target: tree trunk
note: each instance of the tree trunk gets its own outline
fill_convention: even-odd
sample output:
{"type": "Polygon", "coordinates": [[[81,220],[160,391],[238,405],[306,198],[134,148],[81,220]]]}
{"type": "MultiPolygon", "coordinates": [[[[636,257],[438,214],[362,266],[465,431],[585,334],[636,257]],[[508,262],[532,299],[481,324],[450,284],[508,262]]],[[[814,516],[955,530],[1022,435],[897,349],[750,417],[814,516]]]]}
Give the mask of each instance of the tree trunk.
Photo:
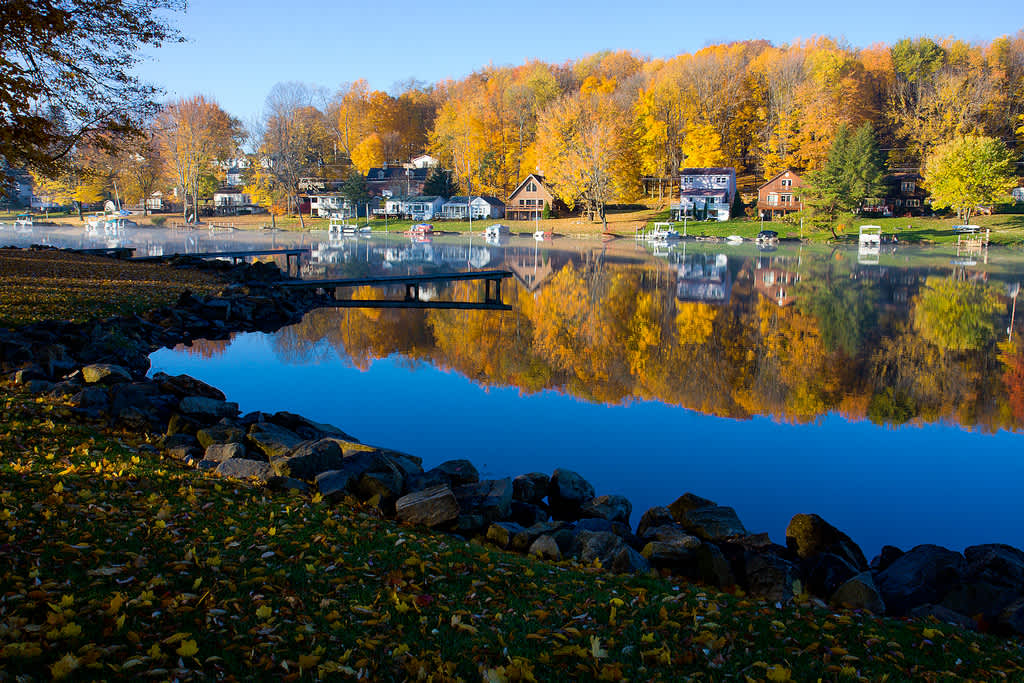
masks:
{"type": "Polygon", "coordinates": [[[78,216],[80,220],[84,220],[82,209],[82,203],[77,201],[76,200],[75,205],[77,210],[78,216]]]}
{"type": "Polygon", "coordinates": [[[298,215],[300,223],[300,230],[305,230],[304,221],[302,213],[299,198],[297,194],[294,197],[296,211],[298,215]]]}

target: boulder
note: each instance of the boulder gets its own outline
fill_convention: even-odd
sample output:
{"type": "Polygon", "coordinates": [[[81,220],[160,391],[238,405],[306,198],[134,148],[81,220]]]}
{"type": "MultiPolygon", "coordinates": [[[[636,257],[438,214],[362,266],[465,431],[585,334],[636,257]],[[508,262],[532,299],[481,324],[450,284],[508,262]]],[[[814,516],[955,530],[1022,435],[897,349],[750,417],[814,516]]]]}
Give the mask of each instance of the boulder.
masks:
{"type": "Polygon", "coordinates": [[[244,429],[239,426],[230,424],[218,423],[195,431],[196,438],[205,449],[214,444],[240,443],[244,442],[246,434],[244,429]]]}
{"type": "Polygon", "coordinates": [[[682,515],[692,509],[717,506],[717,503],[688,492],[682,495],[675,501],[668,506],[669,512],[674,520],[679,521],[682,515]]]}
{"type": "Polygon", "coordinates": [[[576,472],[564,469],[556,469],[553,474],[548,487],[548,497],[551,513],[554,518],[568,520],[578,519],[581,506],[586,502],[594,498],[595,494],[594,487],[576,472]]]}
{"type": "Polygon", "coordinates": [[[829,601],[831,605],[845,608],[867,610],[877,615],[883,615],[885,611],[885,604],[870,572],[865,571],[858,574],[845,581],[832,595],[829,601]]]}
{"type": "Polygon", "coordinates": [[[509,547],[513,550],[519,552],[527,552],[537,538],[545,535],[554,536],[566,528],[565,523],[559,522],[543,522],[526,527],[512,535],[509,542],[509,547]]]}
{"type": "MultiPolygon", "coordinates": [[[[112,387],[109,393],[111,404],[110,412],[117,414],[127,408],[136,408],[143,409],[147,406],[155,405],[159,391],[157,386],[149,382],[133,382],[119,384],[112,387]]],[[[161,401],[162,406],[169,403],[161,401]]]]}
{"type": "Polygon", "coordinates": [[[684,536],[673,540],[661,541],[650,541],[643,547],[641,554],[653,567],[677,570],[688,574],[696,560],[696,552],[702,545],[700,540],[692,536],[684,536]]]}
{"type": "Polygon", "coordinates": [[[959,553],[934,545],[919,545],[909,551],[875,576],[876,584],[890,613],[895,616],[903,616],[913,608],[922,605],[939,603],[946,594],[961,583],[967,570],[967,563],[964,557],[959,553]]]}
{"type": "Polygon", "coordinates": [[[674,524],[675,520],[668,508],[659,506],[651,508],[644,513],[637,526],[636,532],[637,536],[644,538],[648,530],[657,527],[674,524]]]}
{"type": "Polygon", "coordinates": [[[231,418],[237,416],[239,412],[237,403],[200,396],[189,396],[181,399],[178,408],[181,413],[202,421],[215,421],[227,417],[231,418]]]}
{"type": "Polygon", "coordinates": [[[870,567],[873,571],[878,572],[882,571],[902,556],[905,552],[894,546],[888,545],[884,545],[881,550],[879,555],[871,560],[870,567]]]}
{"type": "Polygon", "coordinates": [[[401,522],[432,527],[447,525],[455,521],[459,514],[459,506],[453,492],[446,484],[404,495],[395,502],[396,518],[401,522]]]}
{"type": "Polygon", "coordinates": [[[594,517],[596,518],[584,518],[572,523],[575,529],[579,531],[610,532],[629,542],[636,540],[629,526],[622,523],[594,517]]]}
{"type": "Polygon", "coordinates": [[[330,437],[352,442],[358,442],[358,440],[336,427],[329,424],[319,423],[299,415],[284,411],[280,411],[268,417],[268,421],[291,431],[308,440],[315,440],[330,437]]]}
{"type": "Polygon", "coordinates": [[[478,483],[480,480],[479,474],[476,468],[470,461],[463,459],[445,461],[425,473],[431,475],[441,474],[447,477],[451,487],[453,488],[468,484],[478,483]]]}
{"type": "Polygon", "coordinates": [[[233,458],[221,462],[214,470],[216,474],[226,477],[238,479],[251,479],[263,483],[274,476],[270,464],[247,459],[233,458]]]}
{"type": "Polygon", "coordinates": [[[733,587],[738,583],[730,564],[720,548],[710,543],[703,543],[695,552],[694,565],[695,571],[694,578],[706,584],[725,589],[733,587]]]}
{"type": "Polygon", "coordinates": [[[457,487],[453,489],[459,504],[461,514],[468,515],[476,514],[483,516],[487,524],[494,521],[507,519],[510,513],[512,498],[512,485],[510,477],[499,480],[486,480],[457,487]]]}
{"type": "Polygon", "coordinates": [[[173,413],[169,419],[166,431],[166,435],[183,434],[187,434],[195,436],[198,432],[202,425],[196,420],[187,416],[177,413],[173,413]]]}
{"type": "Polygon", "coordinates": [[[859,572],[867,569],[868,565],[861,549],[844,533],[833,526],[816,514],[797,514],[792,517],[786,529],[786,545],[802,559],[807,559],[822,553],[828,553],[841,557],[859,572]]]}
{"type": "Polygon", "coordinates": [[[267,478],[265,484],[267,488],[274,491],[287,492],[294,494],[303,494],[308,493],[310,486],[308,483],[294,478],[282,476],[272,476],[267,478]]]}
{"type": "Polygon", "coordinates": [[[217,400],[226,400],[226,396],[220,390],[192,377],[185,375],[170,376],[159,371],[151,378],[159,384],[161,391],[173,394],[181,398],[192,396],[200,396],[217,400]]]}
{"type": "Polygon", "coordinates": [[[311,481],[322,472],[340,469],[343,465],[344,457],[342,451],[337,442],[331,439],[323,439],[316,441],[309,441],[302,443],[282,457],[272,458],[271,463],[276,473],[281,476],[292,477],[297,479],[311,481]]]}
{"type": "Polygon", "coordinates": [[[600,562],[602,566],[608,566],[625,546],[624,541],[618,536],[610,532],[592,532],[584,530],[577,532],[572,554],[578,557],[583,563],[590,564],[596,560],[600,562]]]}
{"type": "Polygon", "coordinates": [[[237,443],[213,443],[207,446],[204,453],[204,459],[219,463],[232,458],[246,458],[246,450],[244,444],[235,442],[237,443]]]}
{"type": "Polygon", "coordinates": [[[632,574],[645,573],[650,571],[651,567],[647,560],[633,548],[628,545],[624,545],[612,559],[608,566],[611,571],[622,574],[632,574]]]}
{"type": "MultiPolygon", "coordinates": [[[[423,474],[422,463],[422,459],[416,456],[388,449],[379,449],[381,454],[395,467],[399,470],[407,481],[411,477],[423,474]]],[[[338,441],[339,444],[347,443],[343,441],[338,441]]]]}
{"type": "Polygon", "coordinates": [[[816,596],[827,599],[844,583],[859,573],[857,568],[844,558],[828,552],[816,554],[802,561],[801,565],[809,592],[816,596]]]}
{"type": "Polygon", "coordinates": [[[81,369],[83,381],[87,384],[104,384],[109,385],[124,382],[132,382],[132,373],[126,368],[119,365],[107,363],[94,363],[96,364],[87,365],[81,369]]]}
{"type": "Polygon", "coordinates": [[[1024,635],[1024,599],[1021,599],[1005,607],[998,619],[997,624],[1001,627],[1009,631],[1018,635],[1024,635]]]}
{"type": "Polygon", "coordinates": [[[37,365],[33,365],[28,367],[17,370],[10,377],[11,381],[19,385],[27,385],[29,382],[37,380],[46,380],[47,376],[43,369],[37,365]]]}
{"type": "Polygon", "coordinates": [[[88,409],[95,409],[104,410],[108,408],[109,404],[109,395],[107,390],[102,386],[86,386],[78,393],[71,397],[69,401],[72,406],[88,409]]]}
{"type": "Polygon", "coordinates": [[[1002,544],[986,544],[965,548],[964,555],[968,563],[968,575],[975,581],[984,581],[992,584],[1010,587],[1024,592],[1024,552],[1011,546],[1002,544]]]}
{"type": "Polygon", "coordinates": [[[509,548],[515,535],[526,532],[525,527],[513,522],[495,522],[489,526],[486,534],[486,538],[505,550],[509,548]]]}
{"type": "Polygon", "coordinates": [[[409,491],[416,491],[443,485],[450,486],[451,480],[445,473],[435,469],[420,473],[410,475],[407,479],[406,486],[409,491]]]}
{"type": "Polygon", "coordinates": [[[534,472],[516,476],[513,480],[513,496],[515,500],[533,504],[539,503],[547,495],[547,491],[550,483],[550,477],[544,473],[534,472]]]}
{"type": "Polygon", "coordinates": [[[981,580],[969,580],[965,583],[954,587],[944,596],[940,604],[953,611],[991,624],[998,621],[1000,615],[1006,607],[1021,597],[1021,593],[1018,589],[981,580]]]}
{"type": "Polygon", "coordinates": [[[603,495],[585,502],[580,509],[580,517],[597,518],[628,524],[632,511],[631,501],[620,495],[603,495]]]}
{"type": "Polygon", "coordinates": [[[715,541],[731,537],[747,535],[747,531],[739,519],[734,509],[730,507],[713,505],[679,510],[678,514],[673,511],[673,516],[684,529],[704,540],[715,541]]]}
{"type": "Polygon", "coordinates": [[[794,583],[802,578],[795,563],[778,554],[770,552],[764,552],[755,554],[748,554],[745,565],[745,587],[751,593],[773,601],[787,601],[793,598],[794,592],[794,583]]]}
{"type": "Polygon", "coordinates": [[[366,472],[358,478],[352,489],[359,498],[366,502],[378,496],[382,509],[387,513],[393,511],[394,504],[402,494],[403,488],[403,481],[400,474],[390,471],[378,471],[374,472],[366,472]]]}
{"type": "Polygon", "coordinates": [[[532,525],[545,522],[550,518],[546,509],[538,505],[528,503],[515,499],[513,493],[513,499],[511,503],[509,516],[511,521],[516,522],[525,527],[534,526],[532,525]]]}
{"type": "Polygon", "coordinates": [[[938,621],[968,630],[975,630],[977,625],[971,619],[966,616],[941,605],[926,604],[917,606],[909,611],[909,616],[918,619],[925,619],[932,618],[938,621]]]}
{"type": "Polygon", "coordinates": [[[341,470],[320,473],[315,479],[315,484],[317,489],[322,496],[332,502],[338,502],[348,493],[350,484],[353,482],[353,476],[350,472],[341,470]]]}
{"type": "Polygon", "coordinates": [[[562,554],[559,545],[553,536],[549,535],[542,535],[535,540],[529,547],[529,554],[536,556],[542,559],[557,561],[562,558],[562,554]]]}
{"type": "Polygon", "coordinates": [[[195,438],[186,434],[163,436],[158,442],[160,449],[169,456],[176,459],[185,461],[202,459],[203,455],[203,450],[195,438]]]}
{"type": "Polygon", "coordinates": [[[266,422],[252,424],[247,435],[247,440],[270,459],[278,458],[285,456],[304,441],[300,436],[282,427],[266,422]]]}

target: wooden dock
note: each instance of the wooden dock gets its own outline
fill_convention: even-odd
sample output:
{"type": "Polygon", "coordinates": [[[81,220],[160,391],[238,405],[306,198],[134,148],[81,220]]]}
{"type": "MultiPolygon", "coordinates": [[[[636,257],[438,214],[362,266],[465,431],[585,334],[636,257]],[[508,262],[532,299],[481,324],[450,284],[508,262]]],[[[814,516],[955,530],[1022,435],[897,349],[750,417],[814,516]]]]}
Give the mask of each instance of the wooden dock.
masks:
{"type": "Polygon", "coordinates": [[[290,275],[293,256],[296,261],[296,275],[299,271],[298,261],[301,256],[310,254],[310,248],[291,248],[289,249],[270,249],[214,252],[182,253],[166,254],[158,256],[149,256],[135,257],[129,260],[138,261],[147,261],[151,262],[167,260],[180,256],[184,256],[201,259],[222,258],[230,258],[236,264],[249,257],[272,255],[273,256],[286,256],[286,272],[290,275]]]}
{"type": "Polygon", "coordinates": [[[501,280],[514,276],[511,271],[493,270],[485,271],[353,278],[310,280],[297,280],[278,283],[280,287],[317,289],[332,292],[336,298],[339,289],[348,287],[371,286],[386,286],[405,285],[405,296],[403,300],[339,300],[333,305],[343,306],[430,308],[450,308],[455,309],[466,308],[502,310],[511,310],[510,306],[503,304],[501,300],[501,280]],[[420,302],[420,289],[422,285],[429,283],[463,281],[484,280],[486,287],[484,303],[460,302],[420,302]]]}
{"type": "Polygon", "coordinates": [[[113,247],[111,248],[93,248],[73,249],[74,252],[83,254],[107,256],[120,259],[128,259],[133,257],[135,251],[135,247],[113,247]]]}

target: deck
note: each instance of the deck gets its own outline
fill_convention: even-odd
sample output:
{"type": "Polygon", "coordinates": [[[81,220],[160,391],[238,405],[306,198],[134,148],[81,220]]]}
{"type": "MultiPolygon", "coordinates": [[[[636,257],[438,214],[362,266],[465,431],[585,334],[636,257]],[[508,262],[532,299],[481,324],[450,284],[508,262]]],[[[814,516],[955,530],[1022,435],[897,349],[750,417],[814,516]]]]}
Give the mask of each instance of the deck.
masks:
{"type": "Polygon", "coordinates": [[[500,287],[502,279],[513,277],[512,271],[493,270],[485,271],[352,278],[286,281],[279,283],[279,287],[316,289],[332,292],[336,298],[338,289],[347,287],[404,285],[406,289],[404,300],[339,300],[333,305],[342,306],[432,308],[485,308],[497,310],[511,310],[511,307],[502,303],[500,287]],[[423,284],[440,282],[469,281],[482,280],[486,283],[485,301],[481,303],[461,302],[428,302],[420,301],[420,288],[423,284]]]}

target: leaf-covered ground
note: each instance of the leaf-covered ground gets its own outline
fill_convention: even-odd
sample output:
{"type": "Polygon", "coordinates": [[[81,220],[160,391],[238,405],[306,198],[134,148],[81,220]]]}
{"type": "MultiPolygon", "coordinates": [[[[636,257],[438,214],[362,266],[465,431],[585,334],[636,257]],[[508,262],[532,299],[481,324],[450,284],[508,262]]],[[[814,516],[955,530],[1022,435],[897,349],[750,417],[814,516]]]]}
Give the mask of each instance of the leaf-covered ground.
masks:
{"type": "Polygon", "coordinates": [[[619,680],[1024,680],[1024,656],[1019,642],[969,633],[932,622],[898,622],[856,613],[839,613],[805,602],[782,606],[653,577],[614,577],[597,568],[547,564],[445,536],[427,534],[378,519],[371,509],[348,505],[331,506],[314,496],[274,494],[180,467],[124,434],[70,420],[67,407],[28,396],[7,386],[0,407],[0,671],[40,678],[200,678],[313,680],[335,676],[381,680],[550,680],[561,678],[619,680]]]}
{"type": "Polygon", "coordinates": [[[57,319],[79,322],[119,315],[126,315],[173,303],[185,288],[200,293],[210,293],[219,289],[220,280],[193,270],[174,269],[158,264],[133,263],[104,257],[73,254],[65,251],[47,250],[0,249],[0,327],[14,327],[49,319],[57,319]]]}

